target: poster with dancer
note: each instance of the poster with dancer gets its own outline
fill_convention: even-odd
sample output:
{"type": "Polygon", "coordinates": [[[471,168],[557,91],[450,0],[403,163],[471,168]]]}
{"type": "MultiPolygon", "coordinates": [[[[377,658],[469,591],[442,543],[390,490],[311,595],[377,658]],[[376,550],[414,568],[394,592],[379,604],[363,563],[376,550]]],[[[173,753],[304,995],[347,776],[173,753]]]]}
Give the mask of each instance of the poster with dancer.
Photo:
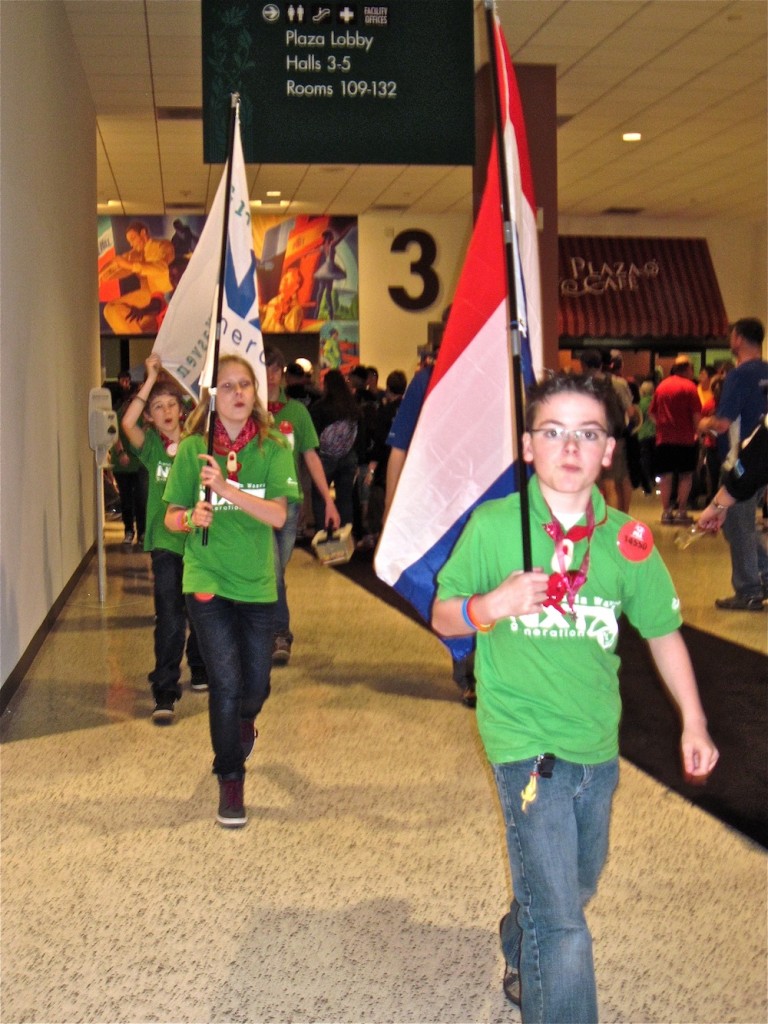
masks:
{"type": "Polygon", "coordinates": [[[263,334],[320,333],[324,325],[339,322],[357,325],[359,317],[358,242],[357,219],[353,217],[299,216],[283,220],[267,229],[263,234],[257,274],[261,307],[260,316],[263,334]]]}

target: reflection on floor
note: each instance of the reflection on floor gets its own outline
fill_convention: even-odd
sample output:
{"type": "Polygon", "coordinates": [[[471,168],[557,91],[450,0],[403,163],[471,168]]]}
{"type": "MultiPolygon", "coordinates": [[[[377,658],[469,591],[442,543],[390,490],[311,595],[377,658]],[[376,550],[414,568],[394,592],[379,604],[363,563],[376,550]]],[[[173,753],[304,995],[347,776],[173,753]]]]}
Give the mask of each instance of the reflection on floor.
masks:
{"type": "MultiPolygon", "coordinates": [[[[245,787],[250,824],[234,835],[215,826],[216,785],[211,773],[205,695],[185,691],[173,726],[153,727],[146,673],[152,662],[151,591],[148,556],[121,550],[118,530],[108,527],[108,599],[100,605],[95,563],[80,582],[5,715],[2,727],[2,1021],[10,1022],[168,1022],[341,1021],[504,1022],[520,1020],[503,998],[496,926],[508,895],[503,833],[472,713],[460,704],[443,647],[414,623],[298,550],[288,569],[296,644],[290,666],[276,670],[245,787]]],[[[766,852],[624,763],[615,809],[611,857],[590,913],[603,1022],[765,1022],[766,852]]],[[[722,539],[707,539],[680,553],[659,525],[658,502],[639,500],[634,513],[651,523],[681,592],[687,622],[764,650],[766,616],[714,611],[711,600],[729,592],[727,550],[722,539]]]]}

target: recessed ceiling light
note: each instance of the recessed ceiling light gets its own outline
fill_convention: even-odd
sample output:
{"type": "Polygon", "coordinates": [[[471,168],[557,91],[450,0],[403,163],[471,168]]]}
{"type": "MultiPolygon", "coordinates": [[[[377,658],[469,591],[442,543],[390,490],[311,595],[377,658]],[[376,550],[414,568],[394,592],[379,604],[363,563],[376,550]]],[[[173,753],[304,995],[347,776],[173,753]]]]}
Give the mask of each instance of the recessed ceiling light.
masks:
{"type": "Polygon", "coordinates": [[[107,205],[111,207],[114,206],[120,206],[120,202],[121,201],[113,199],[108,200],[108,201],[107,205]]]}
{"type": "Polygon", "coordinates": [[[628,142],[637,142],[641,141],[642,137],[641,133],[637,132],[627,132],[622,135],[623,141],[628,142]]]}
{"type": "Polygon", "coordinates": [[[282,195],[280,190],[271,190],[266,192],[266,196],[272,198],[278,198],[282,195]]]}

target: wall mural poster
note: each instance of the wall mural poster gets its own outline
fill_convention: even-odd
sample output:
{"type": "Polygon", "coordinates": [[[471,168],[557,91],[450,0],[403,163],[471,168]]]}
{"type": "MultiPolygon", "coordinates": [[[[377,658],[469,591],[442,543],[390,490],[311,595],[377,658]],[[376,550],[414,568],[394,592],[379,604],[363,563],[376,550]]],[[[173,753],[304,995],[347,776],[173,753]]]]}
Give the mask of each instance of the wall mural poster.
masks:
{"type": "MultiPolygon", "coordinates": [[[[328,349],[323,365],[329,369],[338,349],[342,370],[358,362],[359,280],[357,217],[301,216],[290,218],[257,215],[252,218],[259,293],[261,328],[264,334],[319,334],[320,351],[328,349]]],[[[201,215],[98,218],[98,262],[101,335],[156,335],[174,292],[201,235],[206,218],[201,215]]]]}
{"type": "Polygon", "coordinates": [[[353,324],[356,337],[359,315],[358,248],[357,218],[352,217],[298,216],[263,225],[262,238],[256,238],[258,218],[254,218],[255,247],[259,261],[257,272],[259,289],[261,326],[264,334],[299,333],[327,333],[330,328],[349,334],[353,324]]]}
{"type": "Polygon", "coordinates": [[[357,322],[332,321],[323,325],[320,331],[319,358],[319,376],[321,381],[329,369],[338,369],[346,376],[353,367],[359,365],[359,334],[357,322]]]}
{"type": "Polygon", "coordinates": [[[98,258],[100,325],[102,335],[155,335],[159,329],[174,291],[187,266],[205,223],[206,217],[195,215],[182,216],[98,217],[98,258]]]}

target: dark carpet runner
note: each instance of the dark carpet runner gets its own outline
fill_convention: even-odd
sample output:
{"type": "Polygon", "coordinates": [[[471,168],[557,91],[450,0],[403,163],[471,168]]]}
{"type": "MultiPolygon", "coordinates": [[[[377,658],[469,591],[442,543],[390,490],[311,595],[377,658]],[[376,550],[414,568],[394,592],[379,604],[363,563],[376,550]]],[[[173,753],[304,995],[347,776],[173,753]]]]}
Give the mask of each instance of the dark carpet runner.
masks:
{"type": "MultiPolygon", "coordinates": [[[[657,677],[648,648],[633,628],[623,619],[618,649],[621,658],[620,685],[624,711],[620,730],[621,755],[682,797],[768,848],[768,675],[763,655],[686,625],[682,631],[692,659],[712,738],[720,750],[720,760],[711,778],[702,787],[687,783],[682,774],[679,755],[679,724],[676,712],[657,677]]],[[[357,553],[348,564],[333,569],[427,628],[414,609],[374,575],[371,553],[357,553]]]]}

